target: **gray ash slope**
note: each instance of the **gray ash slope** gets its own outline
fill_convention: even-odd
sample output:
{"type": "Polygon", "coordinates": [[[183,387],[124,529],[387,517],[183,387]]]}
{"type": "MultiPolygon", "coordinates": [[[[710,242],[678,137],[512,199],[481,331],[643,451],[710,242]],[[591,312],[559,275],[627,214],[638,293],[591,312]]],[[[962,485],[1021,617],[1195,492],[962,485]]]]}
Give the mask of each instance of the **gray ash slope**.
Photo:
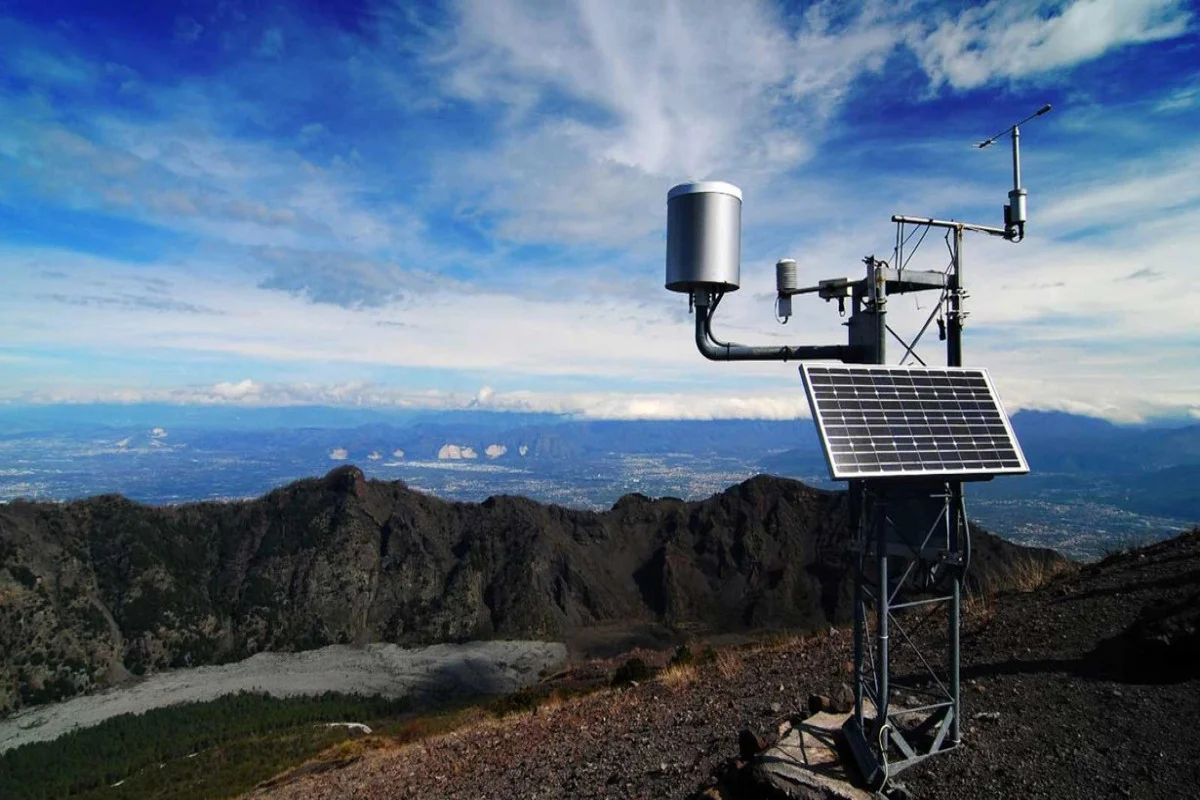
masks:
{"type": "MultiPolygon", "coordinates": [[[[760,476],[699,502],[626,496],[605,513],[573,510],[515,497],[493,497],[479,504],[449,502],[408,489],[402,483],[370,481],[356,467],[342,467],[319,479],[302,480],[252,501],[149,507],[112,495],[63,504],[13,502],[0,511],[0,711],[64,698],[108,685],[128,674],[236,660],[260,651],[292,651],[337,644],[383,641],[406,645],[500,637],[594,643],[607,637],[630,644],[636,632],[732,632],[766,628],[814,629],[848,619],[853,585],[846,553],[845,494],[812,489],[796,481],[760,476]]],[[[980,532],[976,537],[973,581],[1001,583],[1017,561],[1058,561],[1051,551],[1025,549],[980,532]]]]}

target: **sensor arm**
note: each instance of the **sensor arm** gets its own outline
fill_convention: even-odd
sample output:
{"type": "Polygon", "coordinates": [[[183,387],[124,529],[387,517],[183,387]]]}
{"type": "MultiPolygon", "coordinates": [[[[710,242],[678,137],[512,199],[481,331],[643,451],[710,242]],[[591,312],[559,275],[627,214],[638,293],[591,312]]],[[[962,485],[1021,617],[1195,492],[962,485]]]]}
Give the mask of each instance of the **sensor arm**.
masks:
{"type": "Polygon", "coordinates": [[[782,361],[837,360],[845,362],[853,362],[856,348],[846,345],[810,346],[749,346],[719,341],[711,332],[711,318],[717,304],[707,292],[697,292],[695,297],[696,313],[696,329],[695,334],[697,349],[708,359],[718,361],[782,361]]]}

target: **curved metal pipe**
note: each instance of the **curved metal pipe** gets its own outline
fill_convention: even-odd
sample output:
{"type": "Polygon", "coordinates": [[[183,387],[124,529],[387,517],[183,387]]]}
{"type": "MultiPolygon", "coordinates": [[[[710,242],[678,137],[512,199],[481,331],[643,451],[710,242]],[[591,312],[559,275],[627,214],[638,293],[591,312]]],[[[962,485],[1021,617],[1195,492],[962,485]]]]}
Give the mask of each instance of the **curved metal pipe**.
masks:
{"type": "Polygon", "coordinates": [[[711,333],[711,316],[716,304],[710,306],[696,304],[696,345],[701,354],[710,360],[721,361],[780,361],[829,360],[852,361],[855,349],[847,345],[803,346],[749,346],[718,341],[711,333]]]}

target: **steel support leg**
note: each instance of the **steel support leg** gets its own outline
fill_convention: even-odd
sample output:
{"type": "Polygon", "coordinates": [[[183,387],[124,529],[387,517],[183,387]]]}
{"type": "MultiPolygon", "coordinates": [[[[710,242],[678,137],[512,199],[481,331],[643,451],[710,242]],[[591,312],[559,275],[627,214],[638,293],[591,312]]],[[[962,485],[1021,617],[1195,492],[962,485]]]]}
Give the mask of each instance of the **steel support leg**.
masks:
{"type": "Polygon", "coordinates": [[[851,500],[853,504],[855,537],[860,539],[860,545],[855,556],[856,564],[854,590],[854,626],[853,630],[854,664],[854,716],[860,730],[864,730],[863,691],[864,647],[866,632],[866,613],[863,580],[866,561],[866,540],[862,526],[865,521],[862,517],[863,505],[863,488],[861,484],[851,489],[851,500]]]}
{"type": "MultiPolygon", "coordinates": [[[[960,682],[961,654],[960,646],[961,596],[963,568],[956,565],[951,570],[952,589],[949,616],[949,683],[953,714],[950,723],[949,735],[951,747],[961,744],[960,723],[962,716],[960,682]]],[[[951,484],[950,500],[953,505],[953,509],[948,509],[953,515],[951,551],[962,553],[963,538],[968,534],[964,527],[966,522],[961,513],[963,508],[961,483],[951,484]]]]}
{"type": "MultiPolygon", "coordinates": [[[[881,501],[873,510],[875,514],[876,556],[878,566],[877,613],[877,650],[876,669],[877,703],[875,729],[877,739],[880,728],[886,723],[889,704],[889,639],[890,591],[888,586],[887,525],[886,507],[881,501]]],[[[885,753],[881,752],[880,758],[885,759],[885,753]]]]}

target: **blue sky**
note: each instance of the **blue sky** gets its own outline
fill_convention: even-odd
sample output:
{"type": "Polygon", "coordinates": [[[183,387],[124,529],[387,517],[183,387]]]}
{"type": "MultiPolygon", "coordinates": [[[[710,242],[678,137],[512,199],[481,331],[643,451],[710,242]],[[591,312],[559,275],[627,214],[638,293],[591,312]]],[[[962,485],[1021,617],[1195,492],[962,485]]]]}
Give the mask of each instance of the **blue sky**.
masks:
{"type": "MultiPolygon", "coordinates": [[[[41,3],[0,4],[0,402],[34,403],[93,401],[459,407],[562,411],[602,417],[790,416],[807,412],[794,364],[709,364],[693,348],[685,298],[662,290],[666,190],[687,178],[725,179],[744,188],[743,289],[722,303],[718,334],[753,342],[834,343],[844,336],[835,308],[806,299],[785,328],[772,317],[773,262],[795,256],[806,279],[860,275],[862,256],[890,254],[893,212],[998,224],[1010,179],[1007,147],[976,151],[969,146],[1050,101],[1056,110],[1024,128],[1023,158],[1031,221],[1023,244],[968,238],[967,362],[989,367],[1008,406],[1058,408],[1127,420],[1167,414],[1200,416],[1200,345],[1194,263],[1200,240],[1200,17],[1190,4],[1165,0],[808,3],[477,0],[452,3],[41,3]]],[[[928,314],[930,300],[907,297],[892,302],[893,324],[910,329],[928,314]]],[[[931,236],[912,266],[943,268],[946,248],[931,236]]]]}

